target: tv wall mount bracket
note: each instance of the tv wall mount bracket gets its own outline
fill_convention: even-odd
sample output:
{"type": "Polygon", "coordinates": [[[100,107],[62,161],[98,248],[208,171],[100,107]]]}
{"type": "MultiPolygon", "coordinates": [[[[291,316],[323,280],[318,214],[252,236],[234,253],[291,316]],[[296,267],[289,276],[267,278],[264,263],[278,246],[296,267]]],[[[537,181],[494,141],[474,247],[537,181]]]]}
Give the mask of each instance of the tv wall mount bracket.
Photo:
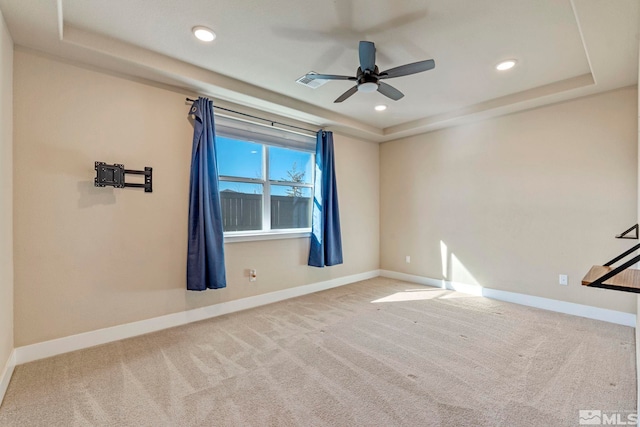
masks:
{"type": "Polygon", "coordinates": [[[124,164],[116,164],[110,165],[103,162],[95,162],[96,176],[94,180],[94,186],[99,187],[112,186],[116,188],[123,188],[127,187],[138,188],[144,188],[144,191],[149,193],[152,192],[152,167],[145,167],[143,171],[125,169],[124,164]],[[125,183],[125,174],[144,175],[144,183],[125,183]]]}

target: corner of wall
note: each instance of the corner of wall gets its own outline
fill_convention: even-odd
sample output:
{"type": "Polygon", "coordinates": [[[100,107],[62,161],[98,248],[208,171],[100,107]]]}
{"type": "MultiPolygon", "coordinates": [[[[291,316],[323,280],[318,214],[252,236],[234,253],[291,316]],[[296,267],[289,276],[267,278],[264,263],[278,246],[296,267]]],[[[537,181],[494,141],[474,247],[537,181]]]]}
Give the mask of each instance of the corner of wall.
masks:
{"type": "Polygon", "coordinates": [[[13,274],[13,129],[13,41],[0,10],[0,404],[1,404],[15,365],[13,306],[14,285],[13,274]]]}

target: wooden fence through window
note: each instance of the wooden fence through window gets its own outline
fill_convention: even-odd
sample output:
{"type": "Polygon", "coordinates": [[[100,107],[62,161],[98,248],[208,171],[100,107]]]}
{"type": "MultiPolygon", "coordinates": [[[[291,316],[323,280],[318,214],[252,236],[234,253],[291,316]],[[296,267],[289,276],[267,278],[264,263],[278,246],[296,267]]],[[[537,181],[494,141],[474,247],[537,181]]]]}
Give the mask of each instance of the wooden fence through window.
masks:
{"type": "MultiPolygon", "coordinates": [[[[262,194],[250,194],[231,191],[222,191],[220,194],[224,231],[237,231],[262,230],[262,194]]],[[[271,229],[306,228],[311,228],[310,217],[311,197],[271,196],[271,229]]]]}

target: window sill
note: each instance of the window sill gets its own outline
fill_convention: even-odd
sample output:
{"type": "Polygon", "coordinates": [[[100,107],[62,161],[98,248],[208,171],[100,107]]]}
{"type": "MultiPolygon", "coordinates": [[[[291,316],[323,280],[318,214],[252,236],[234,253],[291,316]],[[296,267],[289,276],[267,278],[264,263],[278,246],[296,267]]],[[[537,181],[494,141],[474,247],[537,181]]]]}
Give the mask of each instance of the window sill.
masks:
{"type": "Polygon", "coordinates": [[[290,229],[288,230],[282,230],[263,232],[254,231],[248,232],[228,232],[224,234],[224,243],[229,243],[253,241],[285,239],[302,238],[307,238],[311,236],[311,229],[290,229]]]}

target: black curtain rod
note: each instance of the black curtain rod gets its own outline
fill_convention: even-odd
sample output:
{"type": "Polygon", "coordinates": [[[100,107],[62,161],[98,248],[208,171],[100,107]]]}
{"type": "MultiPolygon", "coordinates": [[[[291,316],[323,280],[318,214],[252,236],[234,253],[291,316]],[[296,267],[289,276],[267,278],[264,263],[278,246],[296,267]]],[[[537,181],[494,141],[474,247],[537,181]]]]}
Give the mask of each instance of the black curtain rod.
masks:
{"type": "MultiPolygon", "coordinates": [[[[271,127],[276,124],[313,133],[317,133],[317,131],[283,123],[276,121],[263,118],[248,114],[229,109],[222,107],[217,106],[213,105],[214,109],[222,110],[247,117],[271,123],[271,127]]],[[[188,102],[195,102],[196,100],[187,97],[186,100],[188,102]]]]}

